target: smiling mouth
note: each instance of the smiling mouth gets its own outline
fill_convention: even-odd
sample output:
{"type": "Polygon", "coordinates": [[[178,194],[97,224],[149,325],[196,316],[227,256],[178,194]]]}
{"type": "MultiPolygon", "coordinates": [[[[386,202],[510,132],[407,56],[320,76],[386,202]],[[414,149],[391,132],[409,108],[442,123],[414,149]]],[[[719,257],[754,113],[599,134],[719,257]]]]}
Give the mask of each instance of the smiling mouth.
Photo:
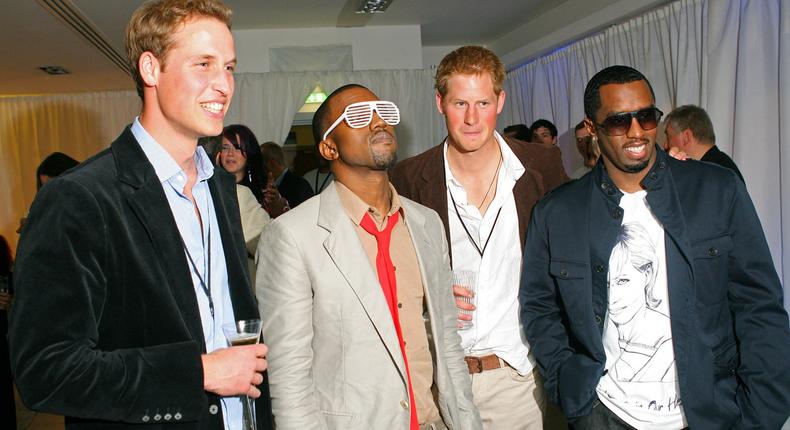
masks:
{"type": "Polygon", "coordinates": [[[215,102],[211,102],[209,103],[201,103],[200,106],[205,110],[211,113],[217,114],[222,112],[224,108],[224,104],[222,103],[215,102]]]}

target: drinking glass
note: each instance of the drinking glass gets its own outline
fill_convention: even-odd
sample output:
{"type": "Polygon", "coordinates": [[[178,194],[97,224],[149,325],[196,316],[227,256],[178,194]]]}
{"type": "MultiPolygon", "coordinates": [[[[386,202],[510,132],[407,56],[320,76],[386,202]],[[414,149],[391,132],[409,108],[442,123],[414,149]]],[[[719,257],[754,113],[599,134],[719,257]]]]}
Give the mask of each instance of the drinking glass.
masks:
{"type": "MultiPolygon", "coordinates": [[[[261,319],[250,319],[248,320],[240,320],[233,324],[226,324],[222,326],[223,331],[229,346],[253,345],[259,342],[261,331],[261,319]]],[[[247,395],[242,396],[243,420],[243,426],[244,430],[257,430],[257,422],[253,405],[253,401],[247,395]]]]}
{"type": "MultiPolygon", "coordinates": [[[[469,303],[475,306],[477,305],[477,272],[466,270],[453,270],[453,284],[463,287],[472,292],[472,297],[458,296],[462,301],[469,303]]],[[[461,313],[472,316],[472,320],[468,321],[459,321],[460,327],[462,329],[468,329],[473,326],[474,318],[474,311],[460,310],[461,313]]]]}

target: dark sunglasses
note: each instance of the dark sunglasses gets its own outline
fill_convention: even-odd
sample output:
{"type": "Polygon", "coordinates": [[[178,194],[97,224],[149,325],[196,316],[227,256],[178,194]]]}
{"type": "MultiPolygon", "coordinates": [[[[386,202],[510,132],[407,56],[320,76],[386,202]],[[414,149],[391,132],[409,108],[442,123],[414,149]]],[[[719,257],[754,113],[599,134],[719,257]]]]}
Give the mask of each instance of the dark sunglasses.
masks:
{"type": "Polygon", "coordinates": [[[635,118],[643,130],[652,130],[657,127],[664,112],[655,107],[648,108],[636,111],[621,113],[609,116],[604,119],[602,123],[595,124],[604,131],[606,135],[613,136],[619,136],[627,134],[631,127],[632,121],[635,118]]]}

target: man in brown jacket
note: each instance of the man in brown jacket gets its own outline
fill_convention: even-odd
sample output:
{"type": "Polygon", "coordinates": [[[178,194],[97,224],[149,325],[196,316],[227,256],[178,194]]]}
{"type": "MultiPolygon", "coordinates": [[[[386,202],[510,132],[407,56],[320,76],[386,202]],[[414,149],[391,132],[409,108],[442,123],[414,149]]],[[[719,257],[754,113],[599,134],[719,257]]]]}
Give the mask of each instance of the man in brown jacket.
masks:
{"type": "Polygon", "coordinates": [[[496,119],[504,104],[504,67],[494,53],[482,47],[466,46],[453,51],[442,60],[436,75],[436,105],[445,118],[449,136],[441,144],[399,164],[392,171],[391,180],[400,194],[436,210],[443,222],[448,240],[454,276],[467,275],[466,286],[453,286],[459,313],[459,328],[473,386],[473,395],[485,428],[542,429],[545,400],[541,381],[519,323],[517,301],[523,244],[532,208],[545,193],[567,180],[558,149],[524,144],[501,136],[495,131],[496,119]]]}

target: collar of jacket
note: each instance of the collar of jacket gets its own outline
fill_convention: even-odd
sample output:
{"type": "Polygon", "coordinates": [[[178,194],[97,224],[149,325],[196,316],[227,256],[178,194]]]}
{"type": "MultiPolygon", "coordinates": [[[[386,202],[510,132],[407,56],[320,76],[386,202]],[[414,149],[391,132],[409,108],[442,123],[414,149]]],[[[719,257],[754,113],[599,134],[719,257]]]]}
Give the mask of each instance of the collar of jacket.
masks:
{"type": "MultiPolygon", "coordinates": [[[[649,193],[660,190],[665,187],[668,180],[669,171],[668,166],[668,159],[669,155],[657,145],[655,145],[656,159],[649,171],[645,175],[640,183],[641,188],[649,193]]],[[[606,199],[607,199],[618,205],[623,193],[614,183],[607,172],[601,157],[591,173],[597,188],[602,192],[606,199]]]]}

